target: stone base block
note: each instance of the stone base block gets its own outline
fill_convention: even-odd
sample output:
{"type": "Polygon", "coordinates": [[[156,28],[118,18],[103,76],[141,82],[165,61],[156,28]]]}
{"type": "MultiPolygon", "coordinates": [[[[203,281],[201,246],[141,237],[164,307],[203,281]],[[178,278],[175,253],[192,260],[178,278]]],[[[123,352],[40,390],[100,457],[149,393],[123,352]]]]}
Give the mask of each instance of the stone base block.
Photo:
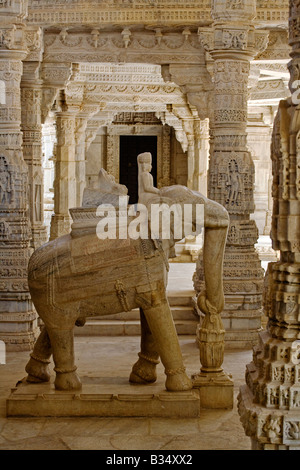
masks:
{"type": "Polygon", "coordinates": [[[140,385],[130,385],[126,379],[118,378],[107,379],[93,378],[92,383],[88,380],[83,381],[82,391],[76,392],[56,391],[52,382],[41,384],[29,384],[24,379],[13,388],[7,402],[7,417],[156,417],[179,418],[196,418],[200,416],[200,396],[197,390],[185,392],[169,392],[165,391],[162,384],[140,385]]]}
{"type": "Polygon", "coordinates": [[[234,330],[228,329],[227,331],[225,326],[225,339],[224,337],[225,345],[225,349],[252,349],[258,344],[259,338],[259,334],[262,329],[250,330],[234,330]]]}
{"type": "Polygon", "coordinates": [[[253,394],[247,385],[243,385],[238,396],[238,412],[246,435],[251,438],[252,450],[300,450],[300,410],[296,409],[280,409],[273,407],[267,408],[254,402],[253,394]]]}
{"type": "Polygon", "coordinates": [[[200,396],[201,408],[210,409],[233,409],[234,393],[234,385],[232,380],[224,373],[206,373],[200,372],[199,374],[192,377],[194,389],[199,389],[200,396]]]}

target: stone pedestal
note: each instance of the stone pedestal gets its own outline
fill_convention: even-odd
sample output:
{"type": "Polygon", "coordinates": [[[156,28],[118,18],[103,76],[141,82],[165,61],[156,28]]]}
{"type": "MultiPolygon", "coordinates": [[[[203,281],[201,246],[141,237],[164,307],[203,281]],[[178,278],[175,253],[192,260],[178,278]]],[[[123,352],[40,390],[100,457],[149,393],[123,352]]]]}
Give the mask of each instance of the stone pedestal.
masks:
{"type": "Polygon", "coordinates": [[[200,400],[198,391],[180,392],[168,392],[164,390],[163,381],[158,385],[137,386],[128,384],[128,379],[120,377],[114,379],[100,378],[87,379],[80,392],[63,392],[55,390],[53,383],[43,384],[36,384],[20,383],[12,390],[7,402],[7,417],[14,417],[143,417],[158,417],[182,419],[187,418],[198,418],[200,414],[200,400]]]}
{"type": "Polygon", "coordinates": [[[206,314],[197,332],[198,344],[199,344],[201,369],[199,374],[195,374],[192,378],[193,382],[193,387],[199,390],[201,402],[201,407],[206,408],[227,408],[231,409],[233,406],[233,381],[224,372],[222,367],[224,356],[224,349],[225,345],[224,340],[225,331],[223,325],[220,315],[212,314],[206,314]]]}
{"type": "Polygon", "coordinates": [[[193,376],[193,384],[194,388],[199,390],[200,398],[201,408],[206,409],[233,409],[233,390],[234,386],[233,382],[230,377],[223,372],[218,373],[201,373],[198,375],[193,376]]]}

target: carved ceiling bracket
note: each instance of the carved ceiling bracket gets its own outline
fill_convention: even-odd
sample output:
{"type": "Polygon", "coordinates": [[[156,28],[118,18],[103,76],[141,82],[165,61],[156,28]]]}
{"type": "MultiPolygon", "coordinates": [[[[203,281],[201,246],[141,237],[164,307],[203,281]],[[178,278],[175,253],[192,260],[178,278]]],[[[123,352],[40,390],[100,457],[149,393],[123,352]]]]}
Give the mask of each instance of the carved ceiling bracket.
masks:
{"type": "Polygon", "coordinates": [[[177,84],[186,96],[189,104],[196,107],[201,120],[211,117],[211,104],[213,88],[213,83],[210,75],[206,67],[195,65],[189,66],[189,74],[186,73],[186,65],[182,64],[170,64],[170,65],[162,67],[162,74],[165,81],[171,81],[177,84]]]}

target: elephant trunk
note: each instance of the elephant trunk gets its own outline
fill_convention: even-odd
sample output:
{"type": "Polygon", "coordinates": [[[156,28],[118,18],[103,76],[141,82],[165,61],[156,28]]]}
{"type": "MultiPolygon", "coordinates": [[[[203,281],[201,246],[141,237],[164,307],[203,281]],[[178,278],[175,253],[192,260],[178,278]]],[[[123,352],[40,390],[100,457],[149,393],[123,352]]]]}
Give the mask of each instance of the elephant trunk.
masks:
{"type": "Polygon", "coordinates": [[[211,315],[219,314],[223,310],[224,304],[223,277],[223,263],[228,227],[223,227],[215,228],[205,227],[205,233],[203,255],[203,259],[205,279],[205,291],[200,293],[198,297],[198,305],[201,311],[206,314],[211,315]]]}

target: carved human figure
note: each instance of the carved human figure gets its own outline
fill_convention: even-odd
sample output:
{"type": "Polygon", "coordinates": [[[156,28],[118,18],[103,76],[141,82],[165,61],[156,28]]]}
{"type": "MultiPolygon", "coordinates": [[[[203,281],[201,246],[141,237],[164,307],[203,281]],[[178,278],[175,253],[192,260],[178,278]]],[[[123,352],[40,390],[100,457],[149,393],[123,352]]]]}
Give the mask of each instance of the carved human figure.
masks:
{"type": "Polygon", "coordinates": [[[6,227],[4,222],[0,222],[0,239],[3,239],[5,237],[6,231],[6,227]]]}
{"type": "Polygon", "coordinates": [[[152,200],[154,195],[158,196],[160,194],[160,190],[154,186],[153,177],[150,173],[152,168],[152,155],[148,152],[144,152],[146,153],[139,154],[137,158],[138,164],[138,183],[139,199],[139,203],[143,204],[147,206],[147,205],[151,198],[152,200]]]}
{"type": "Polygon", "coordinates": [[[5,170],[1,170],[3,171],[0,171],[0,204],[9,202],[8,196],[8,192],[9,194],[11,190],[10,183],[10,177],[9,173],[5,170]]]}
{"type": "Polygon", "coordinates": [[[228,188],[229,186],[228,204],[230,205],[234,205],[237,201],[241,185],[241,180],[238,169],[237,165],[234,161],[229,164],[229,181],[227,184],[228,188]]]}

